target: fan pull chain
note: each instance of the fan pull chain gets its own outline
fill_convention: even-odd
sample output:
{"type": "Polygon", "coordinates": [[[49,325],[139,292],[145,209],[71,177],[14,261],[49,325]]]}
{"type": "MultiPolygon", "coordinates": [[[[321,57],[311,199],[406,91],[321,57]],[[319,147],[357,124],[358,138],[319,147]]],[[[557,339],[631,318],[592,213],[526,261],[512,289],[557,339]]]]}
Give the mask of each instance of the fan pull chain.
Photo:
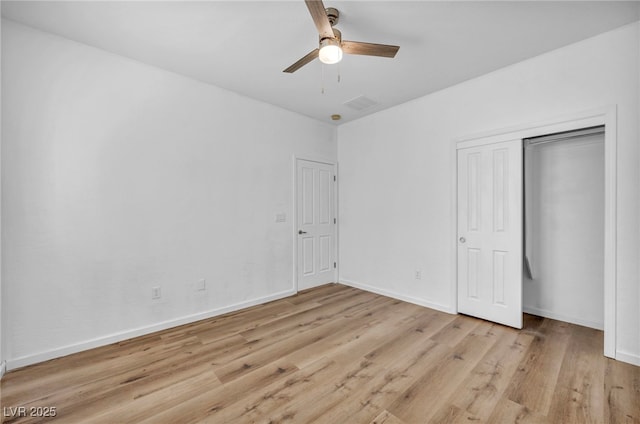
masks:
{"type": "Polygon", "coordinates": [[[321,93],[324,94],[325,92],[324,86],[324,82],[325,66],[323,65],[321,65],[321,93]]]}
{"type": "Polygon", "coordinates": [[[338,69],[337,78],[337,82],[340,83],[341,79],[341,72],[340,63],[338,63],[337,71],[338,69]]]}

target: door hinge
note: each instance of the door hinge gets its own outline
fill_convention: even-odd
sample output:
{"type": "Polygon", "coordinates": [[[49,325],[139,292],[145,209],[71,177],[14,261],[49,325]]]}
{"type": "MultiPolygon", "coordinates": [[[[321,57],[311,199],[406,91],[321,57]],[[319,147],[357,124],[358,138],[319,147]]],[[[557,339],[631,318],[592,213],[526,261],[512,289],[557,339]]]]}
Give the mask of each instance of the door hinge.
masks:
{"type": "Polygon", "coordinates": [[[338,223],[337,222],[337,219],[336,218],[332,219],[334,220],[334,224],[338,223]]]}
{"type": "Polygon", "coordinates": [[[335,261],[333,265],[334,265],[334,268],[337,268],[337,264],[335,261]]]}
{"type": "Polygon", "coordinates": [[[334,175],[333,178],[334,182],[337,181],[336,175],[334,175]]]}

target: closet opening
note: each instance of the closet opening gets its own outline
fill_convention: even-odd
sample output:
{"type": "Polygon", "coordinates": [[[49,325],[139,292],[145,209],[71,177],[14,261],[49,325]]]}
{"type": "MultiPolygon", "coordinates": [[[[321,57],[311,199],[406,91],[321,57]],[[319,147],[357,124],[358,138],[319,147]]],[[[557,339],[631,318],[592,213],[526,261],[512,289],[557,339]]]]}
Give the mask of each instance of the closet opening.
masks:
{"type": "Polygon", "coordinates": [[[604,324],[605,234],[605,130],[604,125],[524,139],[524,239],[523,312],[603,330],[604,324]]]}

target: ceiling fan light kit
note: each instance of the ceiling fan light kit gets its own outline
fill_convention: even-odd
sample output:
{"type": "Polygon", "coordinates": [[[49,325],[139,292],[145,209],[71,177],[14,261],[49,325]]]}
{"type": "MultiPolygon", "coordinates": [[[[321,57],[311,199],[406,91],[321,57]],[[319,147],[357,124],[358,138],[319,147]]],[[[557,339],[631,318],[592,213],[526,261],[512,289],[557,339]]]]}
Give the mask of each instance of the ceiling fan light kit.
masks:
{"type": "Polygon", "coordinates": [[[320,41],[320,46],[318,56],[320,61],[326,64],[335,64],[341,61],[343,56],[343,52],[339,40],[335,39],[326,38],[320,41]]]}
{"type": "Polygon", "coordinates": [[[311,15],[319,35],[319,47],[315,49],[284,70],[285,73],[293,73],[303,66],[317,58],[322,62],[326,64],[334,64],[340,62],[344,53],[349,54],[394,58],[400,46],[388,45],[342,40],[341,33],[332,27],[339,21],[339,11],[334,8],[325,8],[322,0],[304,0],[311,15]]]}

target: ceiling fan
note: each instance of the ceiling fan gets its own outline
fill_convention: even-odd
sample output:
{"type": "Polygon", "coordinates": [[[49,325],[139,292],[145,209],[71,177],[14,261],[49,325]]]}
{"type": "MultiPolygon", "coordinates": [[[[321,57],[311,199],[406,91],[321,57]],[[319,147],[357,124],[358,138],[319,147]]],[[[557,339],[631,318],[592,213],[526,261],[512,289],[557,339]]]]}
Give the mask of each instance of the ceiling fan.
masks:
{"type": "Polygon", "coordinates": [[[342,58],[343,53],[349,54],[375,56],[393,58],[399,49],[399,46],[387,45],[353,41],[342,40],[341,32],[333,27],[338,22],[339,16],[339,11],[334,8],[325,8],[321,0],[305,0],[305,1],[319,34],[319,47],[315,49],[284,70],[285,73],[292,73],[317,58],[324,63],[329,64],[338,63],[342,58]]]}

